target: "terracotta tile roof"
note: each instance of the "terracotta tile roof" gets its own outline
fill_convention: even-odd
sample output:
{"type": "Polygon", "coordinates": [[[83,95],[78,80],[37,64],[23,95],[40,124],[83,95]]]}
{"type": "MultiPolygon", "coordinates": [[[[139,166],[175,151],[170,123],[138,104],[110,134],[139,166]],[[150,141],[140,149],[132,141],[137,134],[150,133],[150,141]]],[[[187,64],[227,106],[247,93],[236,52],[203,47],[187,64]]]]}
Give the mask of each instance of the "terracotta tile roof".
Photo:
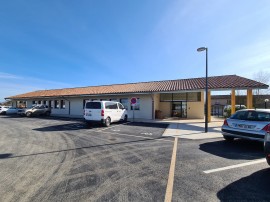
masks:
{"type": "MultiPolygon", "coordinates": [[[[190,79],[168,80],[163,81],[141,82],[137,83],[119,84],[99,86],[95,86],[74,88],[57,89],[49,90],[43,90],[31,92],[14,96],[8,97],[8,99],[23,98],[54,97],[65,96],[88,95],[116,94],[140,93],[163,92],[184,91],[201,90],[205,88],[205,78],[192,78],[190,79]]],[[[229,89],[236,88],[234,89],[261,88],[268,88],[268,85],[259,82],[235,75],[227,75],[225,76],[216,76],[208,78],[208,83],[209,89],[229,89]]]]}

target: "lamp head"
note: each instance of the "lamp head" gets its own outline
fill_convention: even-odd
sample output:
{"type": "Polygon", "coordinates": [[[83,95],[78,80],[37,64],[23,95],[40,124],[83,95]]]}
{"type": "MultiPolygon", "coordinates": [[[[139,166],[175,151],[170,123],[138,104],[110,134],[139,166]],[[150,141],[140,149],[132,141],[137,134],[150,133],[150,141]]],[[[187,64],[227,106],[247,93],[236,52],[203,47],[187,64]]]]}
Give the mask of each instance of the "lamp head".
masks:
{"type": "Polygon", "coordinates": [[[199,52],[204,51],[208,49],[205,47],[201,47],[196,50],[199,52]]]}

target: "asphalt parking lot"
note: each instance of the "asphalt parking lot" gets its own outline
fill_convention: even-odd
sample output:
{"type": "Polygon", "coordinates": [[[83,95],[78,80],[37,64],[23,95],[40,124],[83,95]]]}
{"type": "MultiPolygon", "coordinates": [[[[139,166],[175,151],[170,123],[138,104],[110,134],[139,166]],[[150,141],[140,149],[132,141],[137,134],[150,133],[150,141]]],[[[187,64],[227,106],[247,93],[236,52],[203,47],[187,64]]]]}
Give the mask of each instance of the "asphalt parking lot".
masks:
{"type": "Polygon", "coordinates": [[[162,136],[167,124],[139,123],[112,124],[108,129],[97,125],[89,126],[79,119],[25,117],[7,116],[0,116],[0,201],[164,201],[170,191],[168,185],[172,183],[171,189],[172,201],[270,201],[270,195],[268,189],[270,178],[270,168],[263,159],[263,147],[261,143],[238,140],[231,143],[225,142],[222,138],[202,139],[194,140],[162,136]],[[173,151],[177,148],[175,155],[175,168],[171,170],[173,151]],[[173,182],[168,179],[173,175],[173,182]],[[250,161],[252,165],[244,165],[250,161]]]}

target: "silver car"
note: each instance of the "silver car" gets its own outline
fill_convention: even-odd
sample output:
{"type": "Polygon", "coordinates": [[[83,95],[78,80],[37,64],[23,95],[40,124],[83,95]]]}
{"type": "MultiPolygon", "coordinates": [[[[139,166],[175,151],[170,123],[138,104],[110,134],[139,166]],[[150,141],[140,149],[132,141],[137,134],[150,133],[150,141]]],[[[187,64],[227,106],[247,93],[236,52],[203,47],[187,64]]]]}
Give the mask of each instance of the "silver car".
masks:
{"type": "Polygon", "coordinates": [[[51,108],[50,108],[46,105],[36,105],[31,108],[29,109],[20,109],[18,110],[18,114],[22,116],[26,116],[29,117],[37,115],[44,115],[49,116],[51,113],[51,108]]]}
{"type": "Polygon", "coordinates": [[[225,119],[222,128],[222,133],[224,137],[224,139],[228,141],[233,141],[235,137],[236,138],[248,139],[252,140],[261,141],[263,142],[266,134],[267,134],[269,125],[270,123],[270,109],[246,109],[244,110],[240,110],[238,111],[229,118],[225,119]]]}
{"type": "Polygon", "coordinates": [[[1,106],[0,109],[0,114],[17,114],[18,109],[14,107],[10,106],[1,106]]]}

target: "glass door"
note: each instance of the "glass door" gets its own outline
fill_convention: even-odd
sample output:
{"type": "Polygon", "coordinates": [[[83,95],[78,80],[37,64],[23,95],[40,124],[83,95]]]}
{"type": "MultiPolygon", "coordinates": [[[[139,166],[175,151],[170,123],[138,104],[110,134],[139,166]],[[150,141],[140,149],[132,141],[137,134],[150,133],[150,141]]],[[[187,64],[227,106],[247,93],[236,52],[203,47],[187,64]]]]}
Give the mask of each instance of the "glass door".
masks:
{"type": "Polygon", "coordinates": [[[184,101],[181,101],[177,102],[172,102],[172,117],[187,118],[187,103],[184,101]]]}

